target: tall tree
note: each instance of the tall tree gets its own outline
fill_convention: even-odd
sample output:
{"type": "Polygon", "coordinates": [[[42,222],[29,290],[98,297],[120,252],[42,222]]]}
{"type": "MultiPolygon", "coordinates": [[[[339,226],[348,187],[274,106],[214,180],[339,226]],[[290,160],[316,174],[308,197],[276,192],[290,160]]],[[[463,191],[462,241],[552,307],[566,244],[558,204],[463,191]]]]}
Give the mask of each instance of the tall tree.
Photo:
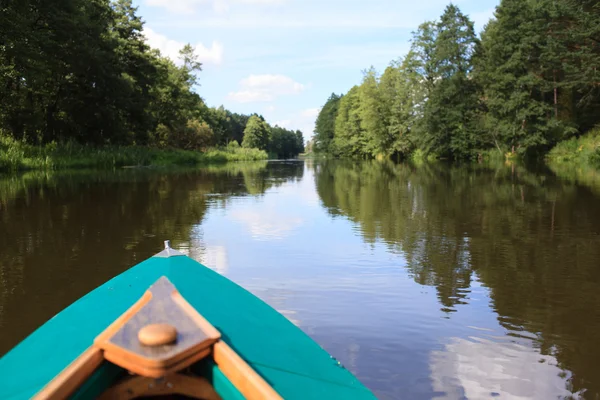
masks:
{"type": "MultiPolygon", "coordinates": [[[[413,51],[410,51],[400,64],[388,67],[389,73],[393,75],[393,96],[390,101],[390,114],[388,126],[388,130],[394,139],[392,146],[393,153],[401,157],[407,157],[416,148],[416,144],[419,142],[418,127],[419,122],[422,118],[425,99],[423,83],[418,72],[419,65],[417,60],[413,51]]],[[[384,77],[382,77],[382,85],[384,85],[384,77]]]]}
{"type": "Polygon", "coordinates": [[[384,100],[379,85],[379,78],[374,68],[372,67],[364,73],[363,81],[358,88],[359,103],[358,110],[361,128],[365,135],[364,147],[360,151],[371,156],[387,156],[393,139],[387,130],[386,126],[388,121],[386,117],[384,100]]]}
{"type": "Polygon", "coordinates": [[[457,7],[451,4],[446,9],[439,22],[435,27],[436,31],[434,49],[431,55],[430,67],[433,72],[434,81],[430,83],[430,89],[424,111],[425,141],[425,148],[442,156],[450,158],[469,158],[477,145],[477,133],[474,125],[478,104],[478,93],[476,85],[470,75],[472,68],[472,58],[478,41],[475,34],[473,24],[457,7]]]}
{"type": "Polygon", "coordinates": [[[544,24],[540,24],[536,17],[536,5],[531,2],[524,2],[517,0],[503,0],[496,10],[496,19],[490,22],[482,34],[482,44],[478,64],[477,80],[483,85],[487,114],[487,130],[498,147],[502,144],[510,151],[524,152],[546,147],[552,143],[551,137],[558,128],[556,120],[552,118],[553,110],[551,100],[553,90],[549,89],[544,80],[540,57],[547,40],[544,24]]]}
{"type": "Polygon", "coordinates": [[[360,111],[360,105],[359,86],[353,86],[348,93],[341,98],[335,123],[335,134],[334,139],[331,145],[331,152],[336,155],[343,156],[365,156],[366,136],[361,126],[360,111]]]}
{"type": "Polygon", "coordinates": [[[249,118],[246,127],[244,131],[244,136],[242,144],[243,147],[250,148],[266,149],[269,145],[270,141],[270,128],[267,123],[258,116],[254,115],[249,118]]]}
{"type": "Polygon", "coordinates": [[[299,154],[305,152],[305,147],[303,134],[300,130],[296,130],[295,134],[295,138],[296,154],[299,154]]]}
{"type": "Polygon", "coordinates": [[[331,143],[333,139],[335,131],[335,122],[341,97],[334,93],[332,93],[320,111],[315,123],[314,136],[314,149],[318,152],[329,152],[331,143]]]}

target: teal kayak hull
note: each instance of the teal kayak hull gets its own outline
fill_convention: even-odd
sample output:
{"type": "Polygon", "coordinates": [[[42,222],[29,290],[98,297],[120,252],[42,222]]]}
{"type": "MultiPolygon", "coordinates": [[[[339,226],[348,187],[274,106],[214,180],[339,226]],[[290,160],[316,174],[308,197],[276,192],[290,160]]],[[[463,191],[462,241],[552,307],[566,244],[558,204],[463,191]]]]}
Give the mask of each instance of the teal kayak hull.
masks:
{"type": "Polygon", "coordinates": [[[91,345],[95,338],[142,296],[147,289],[162,276],[166,276],[191,305],[221,332],[222,338],[234,350],[285,399],[375,399],[374,395],[314,341],[270,306],[233,282],[186,256],[167,258],[153,257],[135,266],[97,288],[72,304],[43,325],[0,359],[0,399],[27,399],[34,395],[91,345]]]}

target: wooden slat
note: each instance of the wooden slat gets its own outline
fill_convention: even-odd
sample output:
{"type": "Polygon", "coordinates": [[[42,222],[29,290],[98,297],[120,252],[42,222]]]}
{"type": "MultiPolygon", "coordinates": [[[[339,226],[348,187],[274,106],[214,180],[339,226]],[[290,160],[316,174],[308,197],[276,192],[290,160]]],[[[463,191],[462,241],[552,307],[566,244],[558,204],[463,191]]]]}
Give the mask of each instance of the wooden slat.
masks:
{"type": "Polygon", "coordinates": [[[150,367],[142,363],[139,363],[137,359],[128,358],[128,353],[119,353],[115,354],[110,351],[105,351],[104,354],[105,359],[129,371],[146,377],[155,378],[159,378],[164,376],[181,370],[210,355],[212,349],[208,348],[191,355],[191,356],[171,365],[167,368],[156,368],[150,367]]]}
{"type": "Polygon", "coordinates": [[[143,396],[160,396],[176,394],[198,399],[211,400],[222,400],[211,385],[205,378],[195,377],[179,374],[173,374],[158,380],[151,378],[137,376],[129,378],[108,389],[100,396],[98,400],[128,400],[143,396]]]}
{"type": "Polygon", "coordinates": [[[176,304],[178,304],[194,321],[209,337],[220,338],[221,336],[220,332],[207,321],[194,307],[190,305],[180,293],[177,291],[172,294],[172,298],[176,304]]]}
{"type": "Polygon", "coordinates": [[[75,390],[91,376],[97,367],[101,364],[104,359],[102,350],[92,346],[83,353],[58,375],[43,388],[34,398],[37,400],[53,400],[64,399],[71,395],[75,390]]]}
{"type": "Polygon", "coordinates": [[[213,352],[214,360],[222,372],[239,391],[249,400],[278,400],[283,398],[261,377],[232,349],[224,341],[218,341],[213,347],[213,352]]]}

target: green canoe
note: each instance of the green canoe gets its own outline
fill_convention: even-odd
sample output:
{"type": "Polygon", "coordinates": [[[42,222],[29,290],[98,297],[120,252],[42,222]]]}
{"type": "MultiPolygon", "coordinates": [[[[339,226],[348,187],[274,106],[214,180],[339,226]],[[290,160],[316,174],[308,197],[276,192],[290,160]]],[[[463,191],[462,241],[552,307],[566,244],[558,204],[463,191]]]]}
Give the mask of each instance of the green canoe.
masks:
{"type": "Polygon", "coordinates": [[[185,365],[185,378],[209,383],[217,398],[228,399],[259,398],[308,399],[375,399],[374,395],[322,348],[283,316],[255,296],[217,273],[169,247],[167,241],[165,250],[119,275],[78,300],[47,322],[0,359],[0,399],[62,398],[58,393],[68,393],[69,398],[88,399],[106,395],[110,389],[134,380],[155,379],[157,384],[173,386],[170,382],[166,383],[164,373],[138,372],[133,355],[137,351],[148,355],[149,371],[159,365],[172,372],[176,366],[185,365]],[[152,323],[143,327],[152,329],[158,323],[171,323],[170,330],[163,331],[152,340],[166,332],[176,335],[171,343],[144,343],[139,328],[147,322],[152,323]],[[86,373],[82,372],[96,354],[105,356],[86,373]],[[188,334],[193,320],[205,329],[193,334],[188,334]],[[75,374],[82,381],[66,392],[65,381],[75,381],[75,374]],[[53,395],[46,396],[52,385],[64,385],[53,395]],[[219,359],[239,360],[239,365],[232,367],[219,359]],[[165,294],[167,303],[160,303],[158,292],[165,294]],[[230,350],[219,355],[216,348],[230,350]],[[104,342],[113,347],[101,347],[104,342]],[[115,355],[122,350],[121,359],[115,355]],[[171,350],[181,351],[176,355],[171,350]]]}

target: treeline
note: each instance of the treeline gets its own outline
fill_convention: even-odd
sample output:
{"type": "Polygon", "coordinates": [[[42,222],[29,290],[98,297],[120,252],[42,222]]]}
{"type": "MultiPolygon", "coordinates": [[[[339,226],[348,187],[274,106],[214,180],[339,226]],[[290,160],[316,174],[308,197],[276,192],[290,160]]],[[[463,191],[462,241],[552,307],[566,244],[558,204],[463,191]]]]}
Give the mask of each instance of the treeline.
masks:
{"type": "Polygon", "coordinates": [[[407,55],[391,63],[380,76],[373,68],[365,72],[362,83],[341,96],[332,94],[323,107],[316,121],[314,150],[340,156],[375,157],[406,157],[416,155],[455,159],[476,158],[491,150],[504,154],[538,155],[545,153],[558,142],[586,132],[600,122],[600,4],[595,0],[502,0],[495,13],[495,17],[486,26],[480,38],[476,35],[472,21],[454,5],[449,5],[439,20],[423,23],[413,35],[411,48],[407,55]]]}
{"type": "MultiPolygon", "coordinates": [[[[232,142],[242,143],[248,122],[253,116],[237,114],[222,108],[209,108],[193,88],[199,84],[197,75],[203,67],[189,44],[180,51],[180,63],[176,63],[148,46],[143,35],[143,22],[130,0],[65,0],[55,1],[33,0],[5,0],[0,6],[0,132],[22,142],[34,144],[69,141],[95,145],[141,145],[190,149],[203,149],[210,146],[222,146],[232,142]]],[[[294,155],[301,151],[298,146],[287,147],[280,154],[294,155]]],[[[279,139],[261,145],[261,149],[280,148],[279,139]]],[[[298,133],[286,130],[283,134],[288,141],[298,133]]],[[[282,128],[273,128],[272,137],[279,138],[282,128]]]]}
{"type": "Polygon", "coordinates": [[[298,130],[294,131],[283,128],[276,125],[272,128],[261,116],[252,116],[247,123],[242,143],[242,147],[263,149],[267,150],[270,154],[275,155],[280,158],[290,158],[304,152],[304,141],[302,132],[298,130]]]}

